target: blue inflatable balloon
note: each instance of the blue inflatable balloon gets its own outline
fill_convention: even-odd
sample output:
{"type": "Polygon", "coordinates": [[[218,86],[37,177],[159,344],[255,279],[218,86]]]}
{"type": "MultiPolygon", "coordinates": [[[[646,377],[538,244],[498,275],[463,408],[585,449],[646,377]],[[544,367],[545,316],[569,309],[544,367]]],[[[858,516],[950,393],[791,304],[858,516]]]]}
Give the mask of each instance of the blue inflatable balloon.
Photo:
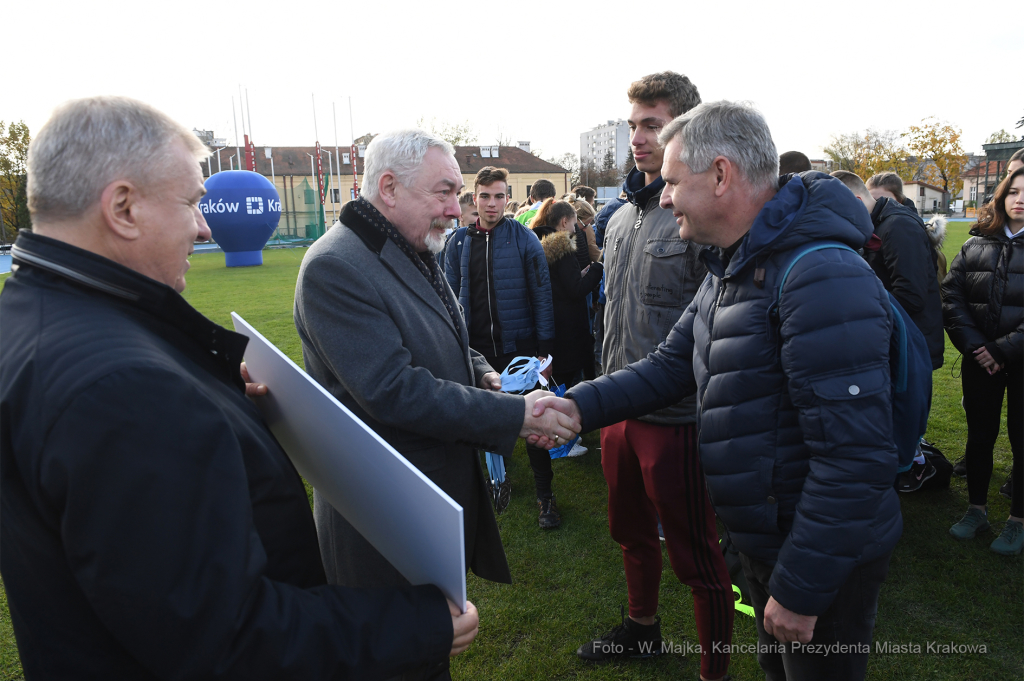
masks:
{"type": "Polygon", "coordinates": [[[210,228],[214,239],[224,252],[227,267],[263,265],[262,250],[278,225],[281,209],[279,194],[269,179],[255,172],[235,170],[216,173],[205,181],[207,192],[199,205],[210,228]]]}

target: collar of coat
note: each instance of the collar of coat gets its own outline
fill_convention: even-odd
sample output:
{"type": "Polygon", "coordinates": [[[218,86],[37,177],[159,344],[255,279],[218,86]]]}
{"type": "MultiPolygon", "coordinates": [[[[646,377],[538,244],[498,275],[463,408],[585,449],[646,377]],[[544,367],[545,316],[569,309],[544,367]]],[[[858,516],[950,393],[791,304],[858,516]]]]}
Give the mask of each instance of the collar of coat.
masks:
{"type": "Polygon", "coordinates": [[[220,365],[232,383],[244,390],[244,383],[239,372],[245,348],[248,342],[247,337],[221,327],[205,317],[194,308],[173,288],[99,255],[58,240],[22,230],[11,250],[14,274],[22,267],[35,268],[62,279],[93,295],[109,297],[175,329],[211,355],[214,363],[220,365]]]}
{"type": "MultiPolygon", "coordinates": [[[[576,250],[577,246],[574,238],[570,238],[570,233],[561,231],[554,230],[550,228],[541,228],[546,231],[537,235],[541,237],[541,243],[549,266],[567,255],[574,254],[576,250]]],[[[541,230],[535,230],[536,233],[541,230]]]]}

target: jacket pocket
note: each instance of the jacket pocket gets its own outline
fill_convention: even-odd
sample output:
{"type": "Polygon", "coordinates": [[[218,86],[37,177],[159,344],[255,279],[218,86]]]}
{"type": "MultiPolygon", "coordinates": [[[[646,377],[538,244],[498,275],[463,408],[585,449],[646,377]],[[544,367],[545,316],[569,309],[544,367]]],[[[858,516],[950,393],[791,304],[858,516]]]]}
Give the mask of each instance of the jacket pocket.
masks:
{"type": "Polygon", "coordinates": [[[683,293],[685,273],[685,254],[689,244],[677,238],[650,240],[644,245],[641,268],[641,284],[640,299],[643,304],[656,306],[679,307],[683,305],[683,293]]]}
{"type": "Polygon", "coordinates": [[[892,425],[889,370],[887,366],[823,377],[811,382],[810,386],[816,399],[819,424],[822,441],[830,448],[847,444],[861,445],[876,444],[891,439],[891,429],[892,425]]]}

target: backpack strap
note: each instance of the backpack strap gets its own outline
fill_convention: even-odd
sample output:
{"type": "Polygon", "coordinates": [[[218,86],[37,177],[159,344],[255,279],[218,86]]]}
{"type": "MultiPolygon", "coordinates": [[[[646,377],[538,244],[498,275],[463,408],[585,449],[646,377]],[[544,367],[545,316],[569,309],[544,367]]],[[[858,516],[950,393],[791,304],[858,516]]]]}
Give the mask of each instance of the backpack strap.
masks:
{"type": "Polygon", "coordinates": [[[767,316],[768,338],[774,341],[778,340],[776,335],[780,324],[779,309],[784,286],[789,274],[799,260],[809,253],[827,249],[843,249],[856,253],[855,250],[844,244],[826,241],[813,244],[804,248],[797,253],[782,270],[774,300],[768,309],[767,316]]]}
{"type": "MultiPolygon", "coordinates": [[[[901,393],[907,391],[909,370],[908,361],[908,335],[905,321],[903,316],[894,304],[891,293],[887,292],[894,321],[894,329],[898,350],[898,356],[895,368],[894,385],[894,391],[901,393]]],[[[801,258],[812,252],[828,249],[843,249],[857,254],[855,250],[846,245],[835,242],[821,242],[807,247],[801,250],[795,255],[782,272],[780,277],[775,300],[769,308],[769,338],[777,328],[780,322],[778,315],[778,308],[781,301],[784,285],[792,269],[801,258]]]]}

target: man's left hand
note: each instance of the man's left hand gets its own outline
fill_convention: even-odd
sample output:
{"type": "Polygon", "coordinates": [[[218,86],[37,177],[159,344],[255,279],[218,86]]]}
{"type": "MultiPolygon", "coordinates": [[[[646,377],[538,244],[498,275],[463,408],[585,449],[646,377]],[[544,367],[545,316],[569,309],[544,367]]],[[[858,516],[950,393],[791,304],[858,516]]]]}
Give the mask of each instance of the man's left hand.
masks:
{"type": "Polygon", "coordinates": [[[249,397],[262,396],[268,394],[268,389],[266,385],[251,382],[245,362],[242,362],[240,366],[240,373],[242,378],[245,383],[245,394],[249,397]]]}
{"type": "Polygon", "coordinates": [[[812,640],[817,616],[807,616],[798,614],[787,609],[771,597],[766,605],[764,612],[763,625],[765,632],[784,643],[798,641],[805,644],[812,640]]]}
{"type": "Polygon", "coordinates": [[[501,390],[501,376],[496,372],[491,371],[484,374],[481,378],[479,383],[479,387],[486,390],[499,391],[501,390]]]}

